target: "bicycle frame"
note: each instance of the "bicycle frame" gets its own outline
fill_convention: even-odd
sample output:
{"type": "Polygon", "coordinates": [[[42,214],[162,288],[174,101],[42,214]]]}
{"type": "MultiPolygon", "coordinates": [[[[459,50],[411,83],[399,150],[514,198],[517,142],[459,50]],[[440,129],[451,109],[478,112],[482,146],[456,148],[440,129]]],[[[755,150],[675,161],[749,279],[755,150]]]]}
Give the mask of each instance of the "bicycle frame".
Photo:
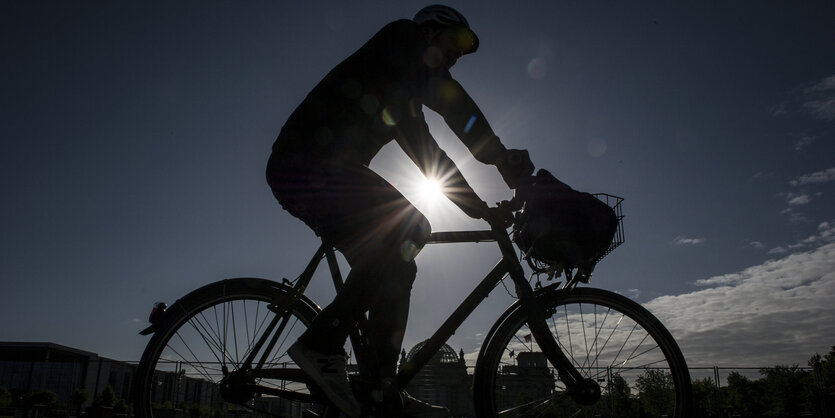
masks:
{"type": "MultiPolygon", "coordinates": [[[[489,230],[445,232],[431,233],[427,244],[497,242],[502,254],[502,258],[439,328],[400,370],[397,376],[397,386],[404,389],[410,381],[454,333],[465,320],[502,280],[508,274],[514,283],[518,297],[525,309],[533,337],[539,345],[546,357],[557,370],[561,379],[570,390],[583,380],[582,376],[564,354],[553,337],[545,321],[545,313],[536,299],[533,288],[525,278],[524,271],[506,229],[494,226],[489,230]]],[[[293,286],[293,291],[281,300],[273,303],[276,312],[281,312],[302,296],[322,259],[326,259],[335,286],[338,292],[343,282],[333,247],[323,242],[293,286]]],[[[360,336],[366,327],[362,319],[357,327],[350,335],[360,369],[362,374],[369,359],[373,358],[372,348],[365,344],[360,336]]],[[[273,332],[267,331],[262,339],[256,345],[246,363],[251,365],[257,353],[265,342],[265,338],[273,332]]],[[[267,370],[253,370],[255,376],[268,377],[277,373],[267,370]]],[[[281,316],[277,316],[270,325],[270,330],[278,323],[281,316]]],[[[272,341],[263,355],[265,359],[275,342],[272,341]]],[[[266,392],[273,392],[265,387],[266,392]]]]}

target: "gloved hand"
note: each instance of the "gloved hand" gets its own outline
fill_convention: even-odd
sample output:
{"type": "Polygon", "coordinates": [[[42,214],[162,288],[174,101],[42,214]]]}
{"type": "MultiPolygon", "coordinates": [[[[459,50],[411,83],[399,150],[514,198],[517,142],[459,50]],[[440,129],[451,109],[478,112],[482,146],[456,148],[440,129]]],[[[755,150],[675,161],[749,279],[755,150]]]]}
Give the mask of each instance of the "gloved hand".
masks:
{"type": "Polygon", "coordinates": [[[492,226],[508,229],[513,223],[513,214],[509,207],[500,203],[498,207],[489,207],[484,211],[483,218],[485,220],[492,226]]]}
{"type": "Polygon", "coordinates": [[[489,208],[486,202],[479,200],[472,199],[468,204],[461,204],[457,205],[465,212],[465,214],[474,219],[483,219],[485,215],[489,208]]]}
{"type": "Polygon", "coordinates": [[[534,170],[534,166],[527,150],[509,149],[502,154],[496,163],[498,170],[506,184],[512,189],[516,189],[527,184],[525,181],[531,176],[534,170]]]}

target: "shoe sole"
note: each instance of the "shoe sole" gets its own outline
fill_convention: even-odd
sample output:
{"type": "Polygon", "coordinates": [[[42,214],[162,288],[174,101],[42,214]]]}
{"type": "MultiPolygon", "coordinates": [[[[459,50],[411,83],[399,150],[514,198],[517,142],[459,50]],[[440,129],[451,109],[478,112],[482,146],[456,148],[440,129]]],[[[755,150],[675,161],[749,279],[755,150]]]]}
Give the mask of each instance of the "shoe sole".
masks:
{"type": "Polygon", "coordinates": [[[325,394],[332,403],[344,413],[352,418],[356,418],[360,416],[361,412],[342,398],[337,396],[335,392],[331,391],[325,380],[320,372],[317,364],[310,362],[303,352],[304,347],[295,344],[289,348],[287,352],[290,357],[318,386],[325,394]]]}

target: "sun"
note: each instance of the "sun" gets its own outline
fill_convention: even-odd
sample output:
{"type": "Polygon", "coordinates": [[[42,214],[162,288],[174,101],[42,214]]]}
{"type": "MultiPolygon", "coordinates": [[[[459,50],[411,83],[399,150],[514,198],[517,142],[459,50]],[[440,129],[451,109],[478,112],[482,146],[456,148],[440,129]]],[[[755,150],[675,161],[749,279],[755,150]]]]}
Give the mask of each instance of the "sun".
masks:
{"type": "Polygon", "coordinates": [[[444,200],[443,187],[439,180],[423,177],[419,182],[417,186],[417,193],[420,200],[429,204],[436,204],[444,200]]]}

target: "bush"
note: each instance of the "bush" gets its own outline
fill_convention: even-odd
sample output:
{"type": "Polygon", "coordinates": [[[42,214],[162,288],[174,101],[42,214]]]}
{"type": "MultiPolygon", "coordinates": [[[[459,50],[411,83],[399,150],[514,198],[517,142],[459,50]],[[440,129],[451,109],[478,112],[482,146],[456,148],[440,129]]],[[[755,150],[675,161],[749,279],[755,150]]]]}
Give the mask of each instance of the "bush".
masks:
{"type": "Polygon", "coordinates": [[[12,405],[12,401],[13,399],[11,393],[4,387],[0,386],[0,408],[4,408],[8,407],[12,405]]]}
{"type": "Polygon", "coordinates": [[[93,406],[104,407],[113,407],[116,403],[116,399],[115,394],[113,388],[108,384],[104,389],[101,394],[97,395],[93,402],[93,406]]]}

